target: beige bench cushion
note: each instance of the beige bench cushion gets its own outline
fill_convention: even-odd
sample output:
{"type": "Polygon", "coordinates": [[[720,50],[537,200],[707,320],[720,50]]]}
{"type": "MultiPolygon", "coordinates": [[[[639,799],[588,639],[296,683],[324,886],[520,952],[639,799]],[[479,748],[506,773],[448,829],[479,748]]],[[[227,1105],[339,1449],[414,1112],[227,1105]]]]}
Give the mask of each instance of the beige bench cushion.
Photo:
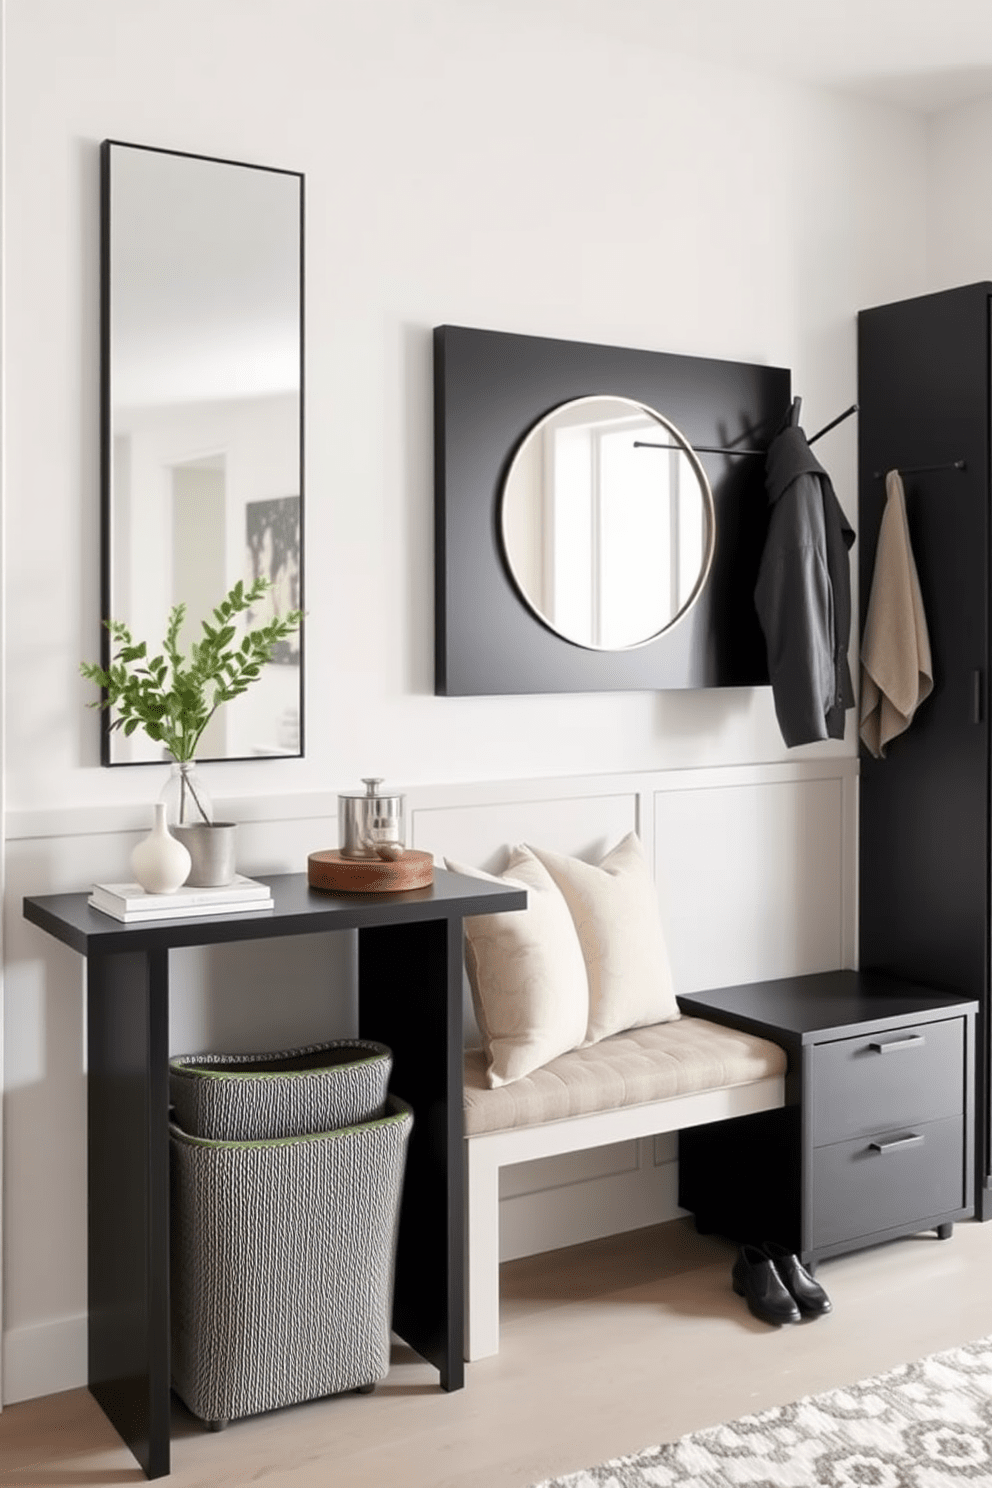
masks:
{"type": "Polygon", "coordinates": [[[746,1084],[785,1072],[787,1055],[780,1047],[764,1039],[718,1025],[701,1018],[687,1016],[675,1021],[633,1029],[559,1056],[545,1066],[509,1084],[491,1090],[486,1083],[486,1058],[480,1049],[465,1052],[465,1133],[471,1135],[542,1123],[680,1096],[703,1090],[746,1084]]]}

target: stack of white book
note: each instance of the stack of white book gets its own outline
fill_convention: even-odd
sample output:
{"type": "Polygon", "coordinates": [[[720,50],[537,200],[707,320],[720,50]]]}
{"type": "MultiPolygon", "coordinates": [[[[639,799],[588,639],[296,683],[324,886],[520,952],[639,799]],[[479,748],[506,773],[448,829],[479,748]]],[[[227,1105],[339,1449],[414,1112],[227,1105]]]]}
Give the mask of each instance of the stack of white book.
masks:
{"type": "Polygon", "coordinates": [[[181,888],[173,894],[148,893],[137,883],[94,884],[88,900],[90,906],[125,923],[251,912],[272,908],[274,903],[269,886],[242,875],[237,875],[229,884],[217,887],[181,888]]]}

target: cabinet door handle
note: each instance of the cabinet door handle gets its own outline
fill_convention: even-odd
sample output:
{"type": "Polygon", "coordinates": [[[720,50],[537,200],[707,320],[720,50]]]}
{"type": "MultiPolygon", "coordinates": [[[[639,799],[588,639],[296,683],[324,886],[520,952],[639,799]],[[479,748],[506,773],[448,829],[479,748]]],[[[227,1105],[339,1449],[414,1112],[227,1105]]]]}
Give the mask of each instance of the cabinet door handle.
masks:
{"type": "Polygon", "coordinates": [[[887,1139],[876,1140],[869,1143],[870,1150],[883,1155],[895,1151],[923,1144],[925,1139],[923,1134],[908,1134],[903,1136],[887,1139]]]}
{"type": "Polygon", "coordinates": [[[983,716],[983,675],[981,670],[974,670],[972,676],[972,703],[973,723],[981,724],[983,716]]]}
{"type": "Polygon", "coordinates": [[[925,1035],[915,1033],[909,1035],[887,1040],[878,1040],[869,1042],[869,1049],[880,1054],[884,1054],[895,1051],[919,1048],[923,1047],[925,1043],[925,1035]]]}

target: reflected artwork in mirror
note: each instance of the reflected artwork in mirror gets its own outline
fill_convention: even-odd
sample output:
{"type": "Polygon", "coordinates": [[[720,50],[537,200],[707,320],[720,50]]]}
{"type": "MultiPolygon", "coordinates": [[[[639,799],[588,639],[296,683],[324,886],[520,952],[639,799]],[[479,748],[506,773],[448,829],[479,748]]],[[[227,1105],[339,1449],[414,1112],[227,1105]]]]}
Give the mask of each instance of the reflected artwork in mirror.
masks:
{"type": "Polygon", "coordinates": [[[572,399],[545,415],[526,435],[510,463],[500,499],[500,526],[505,559],[523,600],[554,633],[588,650],[615,651],[642,646],[665,632],[689,611],[706,581],[714,551],[714,509],[709,483],[700,462],[680,431],[659,412],[629,398],[603,395],[572,399]]]}
{"type": "MultiPolygon", "coordinates": [[[[187,606],[179,648],[186,649],[234,582],[270,579],[265,609],[246,615],[246,630],[303,604],[303,176],[298,173],[108,140],[102,144],[102,374],[103,618],[123,620],[136,637],[157,645],[174,604],[187,606]]],[[[303,754],[302,644],[298,633],[281,648],[249,691],[219,710],[204,733],[198,758],[208,760],[303,754]]],[[[110,765],[162,761],[163,753],[140,729],[127,739],[104,712],[103,763],[110,765]]]]}

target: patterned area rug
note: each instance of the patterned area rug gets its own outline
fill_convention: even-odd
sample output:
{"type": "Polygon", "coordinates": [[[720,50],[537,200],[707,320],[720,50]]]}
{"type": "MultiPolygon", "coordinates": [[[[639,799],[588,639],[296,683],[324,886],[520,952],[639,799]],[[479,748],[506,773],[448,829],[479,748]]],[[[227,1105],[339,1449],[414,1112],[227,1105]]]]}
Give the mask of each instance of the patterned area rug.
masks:
{"type": "Polygon", "coordinates": [[[992,1488],[992,1337],[848,1386],[755,1414],[613,1462],[541,1483],[534,1488],[966,1488],[992,1488]]]}

